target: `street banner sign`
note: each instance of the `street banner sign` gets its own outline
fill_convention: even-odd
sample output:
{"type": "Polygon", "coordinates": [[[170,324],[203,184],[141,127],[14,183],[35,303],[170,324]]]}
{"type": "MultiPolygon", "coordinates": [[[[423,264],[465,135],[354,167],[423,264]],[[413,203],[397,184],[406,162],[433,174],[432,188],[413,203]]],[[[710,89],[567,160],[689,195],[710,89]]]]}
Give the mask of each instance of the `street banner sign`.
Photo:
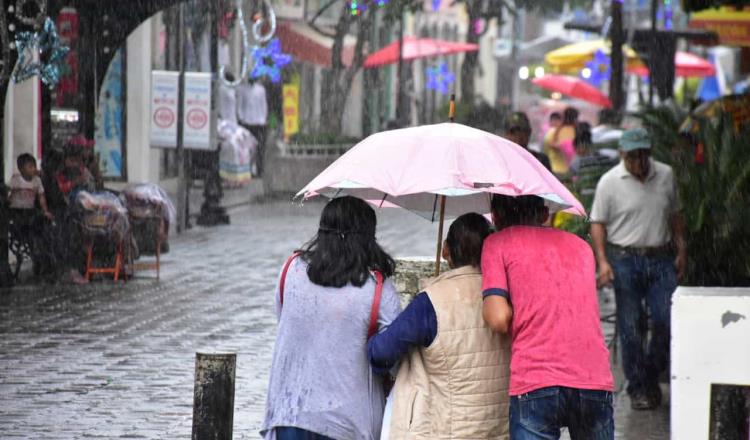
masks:
{"type": "Polygon", "coordinates": [[[184,131],[184,147],[189,149],[212,150],[213,148],[211,141],[211,96],[212,78],[210,73],[203,73],[189,72],[185,74],[185,106],[183,127],[184,131]]]}
{"type": "Polygon", "coordinates": [[[177,147],[177,124],[178,102],[179,76],[179,72],[161,71],[152,71],[151,94],[150,142],[152,147],[173,148],[177,147]]]}
{"type": "Polygon", "coordinates": [[[295,81],[291,83],[283,85],[283,105],[284,137],[287,141],[291,136],[299,131],[299,81],[295,81]]]}

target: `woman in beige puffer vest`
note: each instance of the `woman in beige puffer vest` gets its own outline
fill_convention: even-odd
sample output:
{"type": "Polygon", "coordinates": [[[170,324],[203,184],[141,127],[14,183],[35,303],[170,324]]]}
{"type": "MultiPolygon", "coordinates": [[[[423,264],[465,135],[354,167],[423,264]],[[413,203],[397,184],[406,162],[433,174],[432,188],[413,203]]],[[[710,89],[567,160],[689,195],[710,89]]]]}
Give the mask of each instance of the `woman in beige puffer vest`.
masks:
{"type": "Polygon", "coordinates": [[[508,439],[508,390],[510,347],[510,338],[493,332],[484,322],[482,315],[482,279],[479,265],[483,240],[490,232],[488,223],[480,214],[465,214],[452,223],[444,245],[443,256],[449,263],[451,270],[427,282],[424,290],[384,332],[374,336],[367,347],[373,369],[382,372],[393,366],[400,358],[401,362],[393,391],[393,403],[390,439],[508,439]]]}

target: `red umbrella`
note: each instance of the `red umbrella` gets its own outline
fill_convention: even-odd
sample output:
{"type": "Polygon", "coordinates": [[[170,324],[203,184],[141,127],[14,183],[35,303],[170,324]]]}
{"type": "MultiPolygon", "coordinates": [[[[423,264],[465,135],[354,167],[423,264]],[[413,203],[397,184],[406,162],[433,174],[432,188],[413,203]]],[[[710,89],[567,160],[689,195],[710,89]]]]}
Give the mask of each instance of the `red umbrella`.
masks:
{"type": "Polygon", "coordinates": [[[604,107],[609,108],[613,107],[611,101],[599,90],[585,81],[576,77],[552,74],[548,74],[540,78],[534,79],[532,82],[540,87],[592,103],[604,107]]]}
{"type": "MultiPolygon", "coordinates": [[[[716,75],[716,70],[711,62],[693,54],[685,52],[677,52],[675,56],[675,74],[679,77],[706,77],[716,75]]],[[[628,72],[642,76],[648,76],[649,70],[645,65],[640,65],[628,68],[628,72]]]]}
{"type": "MultiPolygon", "coordinates": [[[[470,52],[477,51],[480,47],[476,44],[464,43],[447,41],[425,38],[405,37],[403,40],[403,60],[407,61],[411,60],[465,52],[470,52]]],[[[399,41],[396,41],[369,55],[365,61],[364,67],[368,68],[397,63],[399,58],[399,41]]]]}

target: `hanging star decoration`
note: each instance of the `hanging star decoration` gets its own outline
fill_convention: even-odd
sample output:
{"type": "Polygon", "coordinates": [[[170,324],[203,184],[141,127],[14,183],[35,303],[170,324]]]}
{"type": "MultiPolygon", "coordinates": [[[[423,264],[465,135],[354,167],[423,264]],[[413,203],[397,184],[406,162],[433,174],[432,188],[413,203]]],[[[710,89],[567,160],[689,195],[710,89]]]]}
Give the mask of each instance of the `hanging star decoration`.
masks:
{"type": "Polygon", "coordinates": [[[426,88],[429,90],[436,90],[442,94],[447,94],[449,90],[449,86],[455,81],[455,76],[449,69],[447,63],[444,62],[439,65],[434,67],[427,67],[426,72],[427,77],[426,88]]]}
{"type": "Polygon", "coordinates": [[[588,69],[588,77],[582,74],[582,77],[594,86],[599,86],[604,81],[609,80],[611,72],[611,67],[610,58],[603,50],[597,50],[594,54],[593,59],[585,64],[585,70],[588,69]]]}
{"type": "Polygon", "coordinates": [[[256,79],[266,75],[272,82],[277,83],[281,80],[281,69],[292,61],[292,56],[281,52],[281,46],[279,38],[274,38],[267,46],[261,47],[253,47],[252,56],[254,60],[254,66],[250,76],[256,79]]]}
{"type": "Polygon", "coordinates": [[[440,9],[441,5],[441,0],[432,0],[431,4],[432,8],[432,11],[437,11],[440,9]]]}
{"type": "Polygon", "coordinates": [[[51,87],[59,83],[62,70],[65,65],[65,58],[69,51],[69,47],[61,46],[54,22],[48,17],[45,21],[41,32],[21,32],[17,34],[15,43],[18,53],[18,65],[14,73],[14,82],[20,82],[38,75],[43,83],[51,87]],[[39,61],[34,60],[34,51],[39,53],[39,61]]]}

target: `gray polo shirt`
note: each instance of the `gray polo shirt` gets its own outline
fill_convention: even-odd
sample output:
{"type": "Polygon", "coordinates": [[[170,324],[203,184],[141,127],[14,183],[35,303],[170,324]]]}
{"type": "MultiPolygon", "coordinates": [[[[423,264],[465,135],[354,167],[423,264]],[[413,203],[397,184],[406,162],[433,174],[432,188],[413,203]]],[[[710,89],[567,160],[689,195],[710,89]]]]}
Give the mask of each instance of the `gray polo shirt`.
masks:
{"type": "Polygon", "coordinates": [[[629,173],[622,162],[604,174],[598,183],[591,212],[591,222],[606,224],[608,242],[619,246],[634,247],[658,247],[668,244],[671,239],[670,217],[680,209],[672,167],[652,159],[649,175],[644,183],[629,173]]]}

